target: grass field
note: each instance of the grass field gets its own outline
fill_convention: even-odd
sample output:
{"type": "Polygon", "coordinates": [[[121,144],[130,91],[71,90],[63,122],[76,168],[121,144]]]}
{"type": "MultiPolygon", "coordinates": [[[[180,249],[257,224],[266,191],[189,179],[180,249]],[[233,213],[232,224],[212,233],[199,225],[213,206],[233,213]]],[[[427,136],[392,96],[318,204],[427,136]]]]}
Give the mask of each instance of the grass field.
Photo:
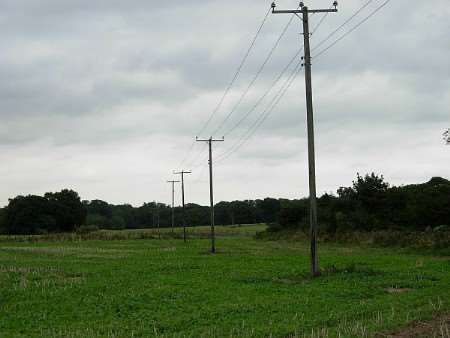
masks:
{"type": "MultiPolygon", "coordinates": [[[[308,248],[305,242],[269,241],[255,240],[251,235],[264,228],[260,225],[228,228],[218,228],[219,236],[217,240],[218,254],[208,254],[209,241],[201,235],[207,233],[207,228],[197,229],[187,244],[178,239],[153,239],[38,241],[27,242],[3,237],[0,244],[0,337],[269,337],[372,337],[376,333],[389,332],[419,319],[426,320],[450,312],[450,257],[408,253],[395,250],[324,244],[320,244],[320,261],[324,271],[321,277],[312,280],[309,276],[308,248]]],[[[436,331],[437,336],[448,334],[448,325],[442,324],[436,331]]],[[[122,238],[140,238],[131,236],[129,231],[122,238]]]]}

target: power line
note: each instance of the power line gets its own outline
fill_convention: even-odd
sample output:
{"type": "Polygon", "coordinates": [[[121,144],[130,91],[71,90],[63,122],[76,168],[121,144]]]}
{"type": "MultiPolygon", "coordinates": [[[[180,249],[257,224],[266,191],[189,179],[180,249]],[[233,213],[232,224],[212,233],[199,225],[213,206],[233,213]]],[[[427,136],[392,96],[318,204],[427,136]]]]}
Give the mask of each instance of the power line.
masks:
{"type": "Polygon", "coordinates": [[[179,167],[182,167],[188,159],[194,147],[194,146],[196,143],[197,142],[193,141],[192,142],[186,153],[186,154],[183,158],[179,165],[179,167]]]}
{"type": "Polygon", "coordinates": [[[327,47],[322,50],[315,55],[314,58],[318,58],[319,56],[323,54],[334,46],[339,42],[358,28],[367,21],[379,11],[388,4],[391,0],[386,0],[383,4],[378,7],[373,11],[366,17],[356,25],[340,37],[337,39],[327,47]]]}
{"type": "Polygon", "coordinates": [[[265,121],[279,103],[286,93],[292,84],[299,72],[301,68],[301,62],[299,62],[294,69],[294,70],[286,80],[277,93],[263,111],[260,115],[248,129],[246,133],[231,147],[226,151],[219,156],[218,163],[221,163],[228,158],[237,151],[253,136],[256,131],[265,121]]]}
{"type": "Polygon", "coordinates": [[[283,29],[280,35],[277,39],[274,46],[270,50],[268,55],[247,87],[242,94],[239,99],[225,118],[213,132],[212,134],[217,134],[236,111],[250,91],[272,57],[275,51],[291,24],[295,16],[293,14],[291,18],[288,22],[283,29]]]}
{"type": "Polygon", "coordinates": [[[280,73],[274,81],[269,87],[266,91],[257,101],[251,109],[232,127],[227,131],[223,135],[227,136],[235,130],[245,119],[253,113],[269,94],[272,90],[278,83],[285,74],[289,68],[302,51],[302,49],[299,49],[293,57],[285,67],[280,73]]]}
{"type": "Polygon", "coordinates": [[[277,99],[280,94],[286,86],[290,79],[292,75],[292,73],[280,87],[277,92],[256,119],[233,145],[221,154],[218,157],[218,162],[220,163],[230,156],[240,148],[243,142],[253,131],[258,124],[259,121],[266,115],[270,108],[277,99]]]}
{"type": "MultiPolygon", "coordinates": [[[[311,34],[312,35],[316,34],[315,33],[318,29],[323,23],[326,18],[328,17],[329,13],[330,12],[325,12],[324,14],[316,26],[312,29],[311,34]]],[[[330,8],[331,9],[333,6],[330,7],[330,8]]]]}
{"type": "Polygon", "coordinates": [[[195,168],[202,167],[206,162],[208,158],[208,153],[206,152],[202,158],[201,159],[201,160],[189,167],[195,168]]]}
{"type": "Polygon", "coordinates": [[[298,67],[293,74],[289,77],[287,82],[281,89],[263,113],[259,117],[243,136],[226,152],[222,154],[217,163],[221,163],[244,146],[247,141],[254,135],[258,128],[262,125],[278,104],[284,96],[298,73],[301,67],[298,67]]]}
{"type": "MultiPolygon", "coordinates": [[[[259,36],[261,31],[267,20],[270,13],[270,9],[265,15],[251,43],[239,65],[232,79],[228,85],[226,89],[218,103],[210,115],[208,119],[202,127],[197,134],[198,135],[202,134],[209,125],[214,117],[222,106],[224,101],[240,74],[242,69],[250,54],[259,36]]],[[[190,146],[185,156],[180,164],[180,168],[184,164],[189,157],[196,142],[195,139],[190,146]]]]}
{"type": "Polygon", "coordinates": [[[201,150],[200,148],[196,155],[192,159],[186,166],[186,167],[190,167],[193,168],[198,166],[197,164],[200,157],[206,148],[202,148],[201,150]]]}
{"type": "Polygon", "coordinates": [[[201,166],[201,170],[197,172],[199,173],[197,177],[193,182],[196,183],[200,183],[204,177],[205,172],[206,174],[206,168],[209,166],[205,163],[204,162],[201,166]]]}
{"type": "Polygon", "coordinates": [[[214,116],[218,111],[221,107],[226,97],[233,86],[239,75],[250,53],[253,48],[258,37],[270,13],[270,9],[266,14],[255,36],[252,41],[252,42],[238,68],[233,78],[227,87],[223,95],[218,104],[215,108],[207,121],[197,134],[199,135],[203,133],[208,126],[214,116]]]}
{"type": "Polygon", "coordinates": [[[371,3],[375,0],[369,0],[361,7],[343,23],[333,31],[324,39],[319,42],[316,46],[311,49],[311,51],[315,51],[317,49],[326,42],[333,36],[342,28],[347,24],[361,12],[371,3]]]}

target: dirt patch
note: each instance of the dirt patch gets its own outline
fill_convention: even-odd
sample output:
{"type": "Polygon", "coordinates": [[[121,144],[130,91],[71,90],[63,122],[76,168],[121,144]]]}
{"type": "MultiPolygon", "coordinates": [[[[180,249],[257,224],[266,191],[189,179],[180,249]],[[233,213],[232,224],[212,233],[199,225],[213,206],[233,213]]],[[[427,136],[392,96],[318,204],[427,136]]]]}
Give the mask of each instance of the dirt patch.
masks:
{"type": "Polygon", "coordinates": [[[414,322],[408,326],[402,329],[397,330],[392,332],[383,334],[381,333],[377,334],[376,337],[403,338],[450,338],[450,313],[436,318],[432,320],[428,321],[420,321],[414,322]]]}
{"type": "Polygon", "coordinates": [[[411,291],[413,289],[407,288],[391,288],[393,287],[385,289],[385,291],[392,294],[401,293],[406,293],[411,291]]]}

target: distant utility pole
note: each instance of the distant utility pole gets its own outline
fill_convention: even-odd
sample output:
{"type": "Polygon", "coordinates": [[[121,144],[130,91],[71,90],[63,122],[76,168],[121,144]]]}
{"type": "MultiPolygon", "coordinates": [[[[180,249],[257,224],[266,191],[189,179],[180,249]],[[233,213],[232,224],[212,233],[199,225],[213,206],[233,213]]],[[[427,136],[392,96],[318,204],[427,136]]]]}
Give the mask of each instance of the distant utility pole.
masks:
{"type": "Polygon", "coordinates": [[[209,172],[210,194],[210,202],[211,224],[211,252],[214,253],[216,252],[215,243],[215,232],[214,225],[215,227],[214,212],[214,207],[213,184],[213,172],[212,149],[212,143],[215,142],[223,142],[225,138],[219,139],[214,139],[211,137],[208,139],[198,139],[198,136],[196,139],[197,142],[208,142],[209,148],[209,172]]]}
{"type": "Polygon", "coordinates": [[[314,276],[318,276],[320,272],[317,253],[317,211],[316,190],[315,167],[314,130],[313,104],[312,93],[311,57],[310,52],[309,13],[320,13],[337,12],[337,1],[333,2],[334,9],[319,9],[311,10],[301,2],[298,9],[292,10],[276,10],[276,4],[272,2],[272,13],[277,14],[293,14],[299,17],[303,22],[304,48],[304,61],[305,73],[306,95],[307,117],[308,141],[309,176],[310,206],[310,220],[311,260],[311,271],[314,276]],[[302,13],[302,17],[298,16],[302,13]]]}
{"type": "Polygon", "coordinates": [[[190,174],[193,172],[189,171],[185,171],[183,170],[179,172],[174,172],[174,174],[176,174],[181,175],[182,189],[182,208],[183,228],[183,237],[185,243],[186,241],[186,223],[185,204],[185,199],[184,180],[184,175],[186,174],[190,174]]]}
{"type": "Polygon", "coordinates": [[[160,232],[159,215],[159,209],[158,204],[155,200],[154,203],[154,208],[152,214],[153,218],[152,223],[153,221],[152,227],[155,228],[155,227],[157,228],[158,236],[159,240],[161,237],[160,232]]]}
{"type": "Polygon", "coordinates": [[[160,225],[160,221],[159,206],[157,208],[156,220],[158,232],[158,238],[161,239],[161,232],[160,225]]]}
{"type": "Polygon", "coordinates": [[[172,234],[174,231],[175,216],[174,213],[174,190],[175,183],[179,183],[181,181],[170,180],[166,182],[173,184],[172,185],[172,203],[171,207],[172,211],[172,234]]]}

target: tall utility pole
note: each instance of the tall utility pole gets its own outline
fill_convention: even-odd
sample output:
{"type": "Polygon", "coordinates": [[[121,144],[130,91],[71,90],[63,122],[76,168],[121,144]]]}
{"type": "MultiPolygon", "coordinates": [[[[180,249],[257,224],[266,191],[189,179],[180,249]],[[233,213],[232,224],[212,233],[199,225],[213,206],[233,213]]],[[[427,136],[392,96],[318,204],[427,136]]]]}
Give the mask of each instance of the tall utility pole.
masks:
{"type": "Polygon", "coordinates": [[[196,139],[197,142],[208,142],[209,148],[209,172],[210,194],[210,202],[211,224],[211,252],[214,253],[216,252],[215,243],[215,232],[214,225],[215,227],[214,211],[214,207],[213,184],[213,172],[212,149],[212,143],[215,142],[223,142],[225,138],[219,139],[213,139],[213,136],[208,139],[198,139],[198,136],[196,139]]]}
{"type": "Polygon", "coordinates": [[[276,4],[272,2],[272,13],[277,14],[293,14],[299,17],[303,22],[304,48],[304,60],[305,74],[306,96],[307,120],[308,140],[309,179],[310,218],[311,264],[311,271],[313,276],[318,276],[320,273],[317,251],[317,212],[316,189],[315,166],[314,124],[313,110],[312,85],[310,44],[309,21],[309,13],[320,13],[337,12],[337,1],[333,2],[334,9],[317,9],[311,10],[301,2],[298,9],[292,10],[276,10],[276,4]],[[303,15],[300,18],[299,14],[303,15]]]}
{"type": "Polygon", "coordinates": [[[170,180],[166,182],[173,184],[172,185],[172,203],[171,207],[172,215],[172,233],[174,232],[175,214],[174,216],[174,196],[175,188],[174,190],[175,183],[179,183],[181,181],[170,180]]]}
{"type": "Polygon", "coordinates": [[[178,174],[181,175],[182,191],[182,208],[183,228],[183,237],[185,243],[186,241],[186,223],[185,204],[185,199],[184,180],[184,175],[186,174],[190,174],[193,172],[189,171],[185,171],[183,170],[179,172],[174,172],[174,174],[178,174]]]}

